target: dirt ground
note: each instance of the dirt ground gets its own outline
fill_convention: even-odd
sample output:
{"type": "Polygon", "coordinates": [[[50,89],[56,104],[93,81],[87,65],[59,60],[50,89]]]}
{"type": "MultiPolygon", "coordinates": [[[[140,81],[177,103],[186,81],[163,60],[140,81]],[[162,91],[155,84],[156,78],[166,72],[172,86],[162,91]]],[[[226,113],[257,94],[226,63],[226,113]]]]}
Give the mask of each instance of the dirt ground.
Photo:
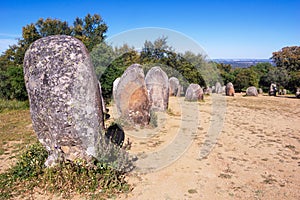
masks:
{"type": "MultiPolygon", "coordinates": [[[[179,98],[174,97],[170,98],[168,114],[164,113],[157,113],[158,127],[153,129],[135,129],[125,130],[126,137],[132,141],[131,153],[138,155],[139,159],[137,163],[137,168],[128,176],[128,181],[133,187],[132,191],[127,194],[121,194],[115,198],[120,199],[175,199],[205,199],[209,200],[216,199],[300,199],[300,100],[288,96],[273,97],[261,95],[257,97],[245,97],[240,93],[233,97],[226,97],[221,95],[205,96],[205,102],[185,102],[183,97],[179,98]]],[[[47,199],[50,197],[37,194],[34,199],[47,199]]],[[[1,167],[8,160],[0,158],[1,167]]],[[[111,109],[112,118],[116,117],[113,109],[111,109]]]]}
{"type": "MultiPolygon", "coordinates": [[[[128,194],[119,196],[119,199],[227,199],[300,199],[300,100],[288,96],[273,97],[261,95],[257,97],[245,97],[240,93],[233,97],[222,97],[217,99],[213,96],[207,96],[204,102],[194,103],[198,108],[200,122],[196,131],[193,135],[192,141],[184,152],[171,162],[160,166],[150,172],[137,170],[131,174],[128,180],[135,188],[128,194]],[[215,143],[205,156],[201,156],[201,150],[208,145],[206,141],[210,129],[215,125],[214,120],[224,120],[217,136],[212,138],[211,143],[215,143]],[[218,113],[218,118],[213,117],[215,113],[223,109],[224,113],[218,113]]],[[[183,116],[183,99],[170,98],[171,114],[158,117],[158,121],[164,123],[154,130],[158,133],[148,137],[140,137],[130,129],[126,134],[133,143],[131,152],[142,156],[154,152],[159,152],[168,147],[175,139],[184,120],[183,116]]],[[[193,110],[191,116],[196,114],[193,110]]]]}

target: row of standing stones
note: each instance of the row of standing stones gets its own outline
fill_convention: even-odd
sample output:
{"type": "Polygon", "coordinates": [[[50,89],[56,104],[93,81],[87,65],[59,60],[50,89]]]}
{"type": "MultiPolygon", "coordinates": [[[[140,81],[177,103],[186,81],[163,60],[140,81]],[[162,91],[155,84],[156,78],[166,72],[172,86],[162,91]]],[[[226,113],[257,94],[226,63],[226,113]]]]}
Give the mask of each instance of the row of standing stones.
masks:
{"type": "MultiPolygon", "coordinates": [[[[32,123],[39,140],[46,148],[49,153],[49,155],[45,163],[47,167],[55,165],[62,156],[64,159],[73,161],[78,158],[83,159],[88,161],[97,156],[99,145],[99,141],[102,139],[105,128],[104,123],[104,115],[105,107],[103,98],[101,92],[101,85],[97,80],[88,51],[81,41],[70,36],[59,35],[42,38],[34,42],[27,51],[24,58],[24,73],[25,83],[29,98],[32,123]]],[[[183,87],[179,85],[179,80],[174,77],[168,78],[167,74],[159,67],[154,67],[150,69],[145,77],[142,69],[139,64],[134,64],[126,69],[122,76],[114,81],[113,86],[113,95],[119,114],[134,123],[142,125],[148,124],[150,119],[150,111],[165,111],[168,107],[169,96],[180,96],[183,92],[183,87]]],[[[194,101],[203,100],[203,94],[211,92],[221,93],[222,89],[221,84],[217,83],[215,87],[205,91],[197,84],[190,84],[185,93],[185,100],[190,101],[194,101]]],[[[225,88],[226,95],[234,96],[234,89],[232,83],[228,83],[225,88]]],[[[257,92],[256,88],[251,87],[247,89],[247,94],[256,96],[257,92]]]]}

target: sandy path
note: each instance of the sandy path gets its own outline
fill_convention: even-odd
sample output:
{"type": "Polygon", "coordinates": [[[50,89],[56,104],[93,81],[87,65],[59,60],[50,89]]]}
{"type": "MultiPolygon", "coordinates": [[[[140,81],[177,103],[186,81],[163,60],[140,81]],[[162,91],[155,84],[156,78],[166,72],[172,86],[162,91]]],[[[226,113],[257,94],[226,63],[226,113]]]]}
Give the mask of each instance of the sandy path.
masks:
{"type": "MultiPolygon", "coordinates": [[[[200,124],[197,129],[197,133],[188,149],[178,160],[163,168],[150,173],[132,173],[128,180],[135,187],[131,193],[118,197],[122,199],[300,199],[300,103],[299,99],[263,96],[255,97],[244,97],[239,94],[234,97],[226,97],[226,113],[222,131],[218,138],[217,143],[207,157],[199,160],[200,150],[203,145],[205,137],[212,123],[212,103],[219,104],[210,97],[206,97],[205,102],[198,103],[199,107],[200,124]]],[[[156,134],[150,139],[142,140],[132,136],[128,136],[133,142],[132,153],[143,152],[159,151],[169,145],[173,140],[181,120],[180,116],[173,116],[167,115],[166,121],[160,129],[162,135],[156,134]]],[[[176,107],[176,100],[171,99],[170,106],[173,112],[179,114],[181,109],[176,107]]]]}

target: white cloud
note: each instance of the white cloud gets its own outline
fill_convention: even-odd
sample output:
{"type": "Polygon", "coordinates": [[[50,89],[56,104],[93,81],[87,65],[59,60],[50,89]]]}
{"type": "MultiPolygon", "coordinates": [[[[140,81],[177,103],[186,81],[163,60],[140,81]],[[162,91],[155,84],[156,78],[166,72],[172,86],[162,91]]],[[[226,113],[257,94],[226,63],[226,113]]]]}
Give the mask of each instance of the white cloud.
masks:
{"type": "Polygon", "coordinates": [[[17,44],[17,40],[15,39],[0,39],[0,52],[1,54],[10,47],[8,46],[10,45],[17,44]]]}

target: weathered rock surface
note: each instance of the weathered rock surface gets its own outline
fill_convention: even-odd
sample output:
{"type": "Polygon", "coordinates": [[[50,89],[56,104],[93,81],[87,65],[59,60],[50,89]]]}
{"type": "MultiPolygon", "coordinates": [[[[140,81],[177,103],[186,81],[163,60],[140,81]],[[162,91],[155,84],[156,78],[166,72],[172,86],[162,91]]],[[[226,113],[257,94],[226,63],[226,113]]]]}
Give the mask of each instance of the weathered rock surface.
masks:
{"type": "Polygon", "coordinates": [[[119,77],[115,79],[113,83],[113,99],[115,100],[116,93],[116,89],[120,80],[120,77],[119,77]]]}
{"type": "Polygon", "coordinates": [[[179,83],[178,87],[176,97],[181,97],[181,96],[183,93],[183,85],[182,87],[179,83]]]}
{"type": "Polygon", "coordinates": [[[222,93],[222,87],[220,83],[221,82],[216,82],[215,87],[215,93],[220,94],[222,93]]]}
{"type": "Polygon", "coordinates": [[[169,80],[169,96],[176,96],[178,92],[179,87],[180,83],[179,85],[179,80],[175,77],[171,77],[169,80]]]}
{"type": "Polygon", "coordinates": [[[59,158],[73,160],[77,158],[88,159],[96,154],[97,141],[101,136],[103,121],[103,115],[100,90],[92,64],[87,50],[81,41],[69,36],[61,36],[51,36],[40,39],[36,41],[30,46],[25,55],[24,62],[24,72],[25,82],[29,97],[30,103],[30,111],[34,129],[37,134],[39,141],[46,147],[50,154],[45,164],[48,166],[54,165],[59,158]]]}
{"type": "Polygon", "coordinates": [[[272,83],[270,86],[269,93],[270,96],[276,96],[277,91],[277,87],[276,84],[272,83]]]}
{"type": "Polygon", "coordinates": [[[216,88],[217,87],[213,86],[212,86],[211,90],[212,88],[212,93],[216,93],[216,88]]]}
{"type": "Polygon", "coordinates": [[[151,108],[152,110],[157,111],[164,111],[168,108],[169,94],[169,82],[167,74],[159,67],[152,67],[148,72],[146,75],[145,80],[146,86],[148,91],[151,108]]]}
{"type": "Polygon", "coordinates": [[[246,95],[249,96],[258,96],[257,88],[253,86],[249,87],[248,87],[246,91],[246,95]]]}
{"type": "Polygon", "coordinates": [[[186,101],[196,101],[203,100],[204,96],[203,89],[197,84],[190,84],[186,91],[185,98],[186,101]]]}
{"type": "Polygon", "coordinates": [[[137,124],[144,125],[148,124],[150,119],[150,103],[146,86],[144,78],[144,72],[139,64],[134,64],[127,68],[121,77],[116,89],[116,93],[115,100],[118,112],[121,116],[124,119],[137,124]]]}
{"type": "Polygon", "coordinates": [[[233,84],[230,82],[228,83],[227,84],[225,90],[226,96],[234,96],[235,92],[233,84]]]}
{"type": "Polygon", "coordinates": [[[300,88],[297,88],[295,96],[297,97],[295,98],[300,98],[300,88]]]}
{"type": "Polygon", "coordinates": [[[258,90],[258,94],[263,94],[263,92],[262,88],[259,88],[258,90]]]}

